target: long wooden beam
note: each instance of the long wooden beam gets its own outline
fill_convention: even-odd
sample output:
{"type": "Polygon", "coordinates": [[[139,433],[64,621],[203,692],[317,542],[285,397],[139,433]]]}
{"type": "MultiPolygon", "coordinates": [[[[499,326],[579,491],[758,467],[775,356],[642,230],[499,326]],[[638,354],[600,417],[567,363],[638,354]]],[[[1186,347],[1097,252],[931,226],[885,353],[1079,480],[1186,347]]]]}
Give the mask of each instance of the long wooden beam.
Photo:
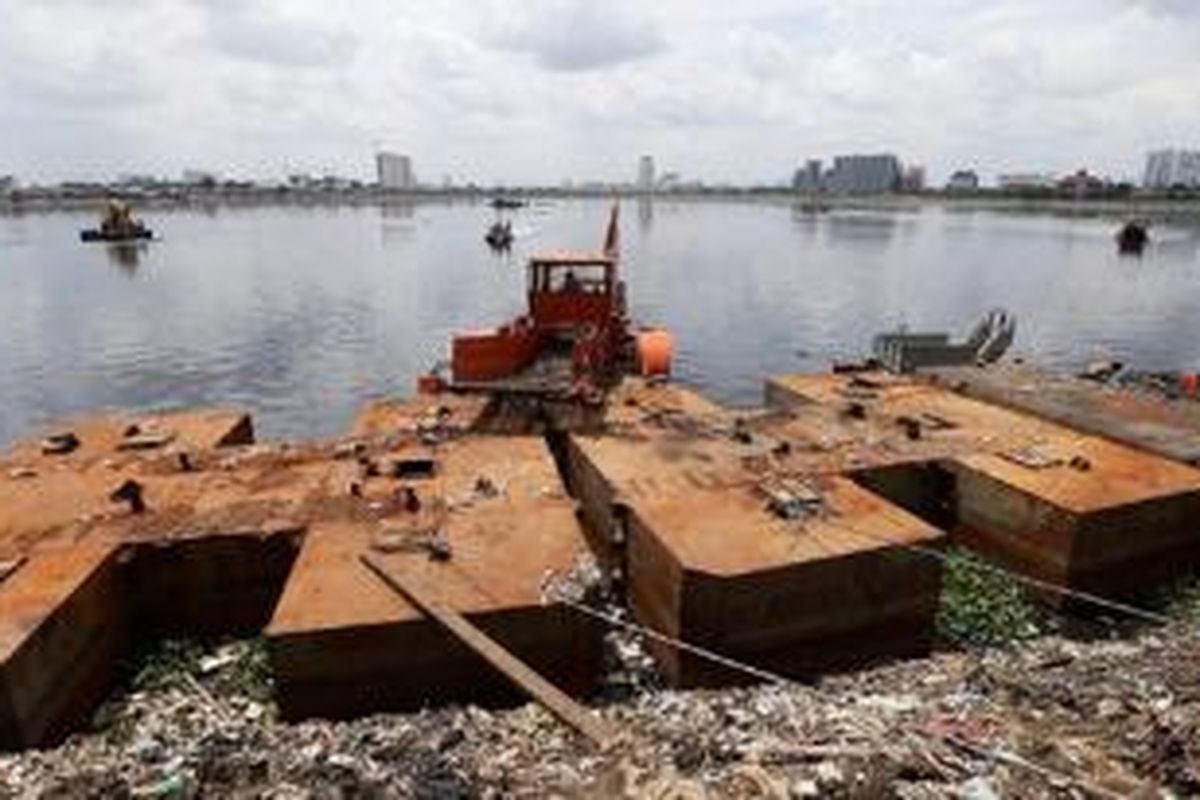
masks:
{"type": "Polygon", "coordinates": [[[360,561],[387,586],[444,627],[562,721],[573,727],[603,749],[616,739],[614,731],[590,710],[576,702],[455,610],[442,603],[410,577],[403,577],[391,570],[377,557],[365,553],[360,555],[360,561]]]}

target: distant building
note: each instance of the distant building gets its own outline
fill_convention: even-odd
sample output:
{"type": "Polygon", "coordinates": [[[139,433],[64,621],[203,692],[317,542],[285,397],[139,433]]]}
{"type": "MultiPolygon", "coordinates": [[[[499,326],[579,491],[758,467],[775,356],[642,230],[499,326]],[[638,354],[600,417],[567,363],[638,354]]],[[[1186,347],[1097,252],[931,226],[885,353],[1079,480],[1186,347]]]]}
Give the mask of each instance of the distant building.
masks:
{"type": "Polygon", "coordinates": [[[901,165],[897,157],[890,154],[876,155],[848,155],[835,157],[832,168],[824,175],[823,184],[830,191],[856,193],[878,193],[893,192],[900,188],[902,179],[901,165]]]}
{"type": "Polygon", "coordinates": [[[1012,173],[998,176],[997,184],[1000,189],[1006,191],[1018,191],[1034,189],[1054,189],[1058,181],[1054,175],[1042,173],[1012,173]]]}
{"type": "Polygon", "coordinates": [[[376,158],[377,177],[380,187],[386,189],[411,189],[416,185],[409,156],[384,151],[377,153],[376,158]]]}
{"type": "Polygon", "coordinates": [[[979,189],[981,184],[978,174],[973,170],[958,170],[952,173],[946,184],[947,191],[975,191],[979,189]]]}
{"type": "Polygon", "coordinates": [[[10,193],[16,189],[17,185],[15,177],[11,175],[0,175],[0,194],[6,194],[10,193]]]}
{"type": "Polygon", "coordinates": [[[638,190],[644,192],[649,192],[654,190],[655,186],[655,166],[653,157],[649,155],[642,155],[639,160],[638,164],[637,181],[636,185],[638,190]]]}
{"type": "Polygon", "coordinates": [[[194,186],[210,186],[215,185],[218,181],[218,177],[213,173],[207,171],[192,169],[184,169],[181,175],[181,179],[182,183],[194,186]]]}
{"type": "Polygon", "coordinates": [[[1058,180],[1057,185],[1062,193],[1076,199],[1082,199],[1101,194],[1106,186],[1106,181],[1090,173],[1085,169],[1079,169],[1075,173],[1065,176],[1058,180]]]}
{"type": "Polygon", "coordinates": [[[676,189],[680,183],[680,175],[676,172],[669,171],[664,173],[657,179],[656,186],[661,191],[668,191],[676,189]]]}
{"type": "Polygon", "coordinates": [[[156,176],[146,174],[126,173],[118,176],[117,183],[118,185],[130,187],[141,187],[145,188],[157,186],[160,182],[156,176]]]}
{"type": "Polygon", "coordinates": [[[798,191],[820,191],[823,187],[823,162],[819,159],[808,159],[804,166],[797,169],[793,177],[793,188],[798,191]]]}
{"type": "Polygon", "coordinates": [[[903,171],[901,182],[901,190],[907,192],[914,193],[918,193],[923,191],[925,187],[925,169],[921,166],[914,165],[906,167],[903,171]]]}
{"type": "Polygon", "coordinates": [[[1176,149],[1164,149],[1148,153],[1143,183],[1146,188],[1169,188],[1179,186],[1191,188],[1200,187],[1200,151],[1176,149]]]}

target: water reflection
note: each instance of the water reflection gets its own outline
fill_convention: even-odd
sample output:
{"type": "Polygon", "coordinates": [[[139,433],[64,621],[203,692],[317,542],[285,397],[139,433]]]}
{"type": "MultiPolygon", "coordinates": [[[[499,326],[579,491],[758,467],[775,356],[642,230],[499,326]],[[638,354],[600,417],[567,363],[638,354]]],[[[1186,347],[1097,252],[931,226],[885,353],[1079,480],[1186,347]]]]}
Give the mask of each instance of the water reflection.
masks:
{"type": "MultiPolygon", "coordinates": [[[[0,444],[58,416],[109,406],[226,403],[256,411],[264,436],[333,435],[343,429],[365,396],[410,392],[416,376],[447,353],[448,336],[455,330],[492,325],[518,314],[525,304],[523,263],[533,249],[595,248],[603,235],[609,201],[563,201],[526,208],[511,216],[516,237],[510,256],[493,259],[482,237],[496,216],[484,205],[394,202],[376,208],[313,205],[178,211],[169,214],[169,235],[144,246],[107,247],[103,256],[77,243],[77,229],[92,220],[86,212],[1,217],[0,368],[0,444]]],[[[1200,365],[1200,228],[1193,219],[1158,223],[1141,261],[1118,260],[1113,236],[1118,220],[988,212],[946,213],[934,206],[917,213],[705,202],[645,200],[622,219],[623,266],[633,318],[669,326],[679,343],[679,376],[730,403],[760,403],[763,375],[861,355],[877,331],[905,320],[915,328],[962,331],[991,306],[1005,306],[1021,320],[1015,351],[1072,369],[1102,348],[1110,357],[1149,369],[1188,369],[1200,365]]]]}
{"type": "Polygon", "coordinates": [[[380,207],[380,216],[386,220],[391,219],[409,220],[414,217],[415,211],[415,203],[410,200],[388,199],[380,207]]]}
{"type": "Polygon", "coordinates": [[[381,240],[385,246],[402,243],[413,238],[416,232],[415,213],[415,204],[408,200],[386,200],[379,208],[381,240]]]}
{"type": "Polygon", "coordinates": [[[826,229],[830,238],[835,242],[841,241],[848,244],[867,245],[872,247],[885,248],[889,245],[897,230],[897,215],[859,212],[834,212],[826,216],[826,229]]]}
{"type": "Polygon", "coordinates": [[[136,274],[141,258],[145,251],[146,244],[138,242],[113,242],[105,245],[105,251],[109,261],[123,273],[131,277],[136,274]]]}
{"type": "Polygon", "coordinates": [[[824,214],[829,211],[828,207],[812,200],[796,201],[790,207],[790,216],[795,227],[806,232],[811,232],[818,228],[824,214]]]}
{"type": "Polygon", "coordinates": [[[637,215],[639,226],[639,230],[644,233],[649,232],[653,226],[654,216],[654,202],[652,198],[643,196],[638,198],[637,203],[637,215]]]}

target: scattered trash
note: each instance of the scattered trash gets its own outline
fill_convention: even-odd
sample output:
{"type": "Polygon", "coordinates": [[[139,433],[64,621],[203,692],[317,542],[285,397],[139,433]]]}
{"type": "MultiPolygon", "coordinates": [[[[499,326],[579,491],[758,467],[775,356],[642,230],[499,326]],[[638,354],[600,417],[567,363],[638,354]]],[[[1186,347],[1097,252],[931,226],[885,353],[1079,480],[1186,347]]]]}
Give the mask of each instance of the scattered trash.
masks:
{"type": "MultiPolygon", "coordinates": [[[[1009,648],[958,651],[824,679],[816,686],[770,685],[692,692],[668,690],[655,683],[630,684],[621,700],[604,702],[596,713],[629,736],[629,746],[601,755],[535,703],[507,710],[449,707],[403,715],[381,714],[346,722],[280,723],[263,703],[248,696],[240,675],[261,657],[261,646],[232,643],[212,651],[176,648],[158,663],[154,681],[142,680],[107,704],[94,732],[72,736],[58,748],[0,755],[0,796],[509,797],[647,798],[840,797],[957,798],[1127,796],[1193,796],[1200,785],[1200,641],[1194,628],[1178,627],[1126,640],[1079,642],[1051,636],[1009,648]],[[178,675],[187,671],[210,695],[206,701],[178,675]],[[211,655],[222,663],[205,674],[198,665],[211,655]],[[691,794],[650,794],[674,788],[691,794]],[[230,662],[223,647],[242,654],[230,662]]],[[[617,659],[644,657],[638,642],[622,638],[617,659]]]]}
{"type": "Polygon", "coordinates": [[[80,446],[80,442],[77,436],[72,432],[66,431],[48,435],[41,443],[41,449],[43,454],[52,455],[64,455],[74,451],[80,446]]]}
{"type": "Polygon", "coordinates": [[[493,480],[486,476],[479,476],[476,480],[473,489],[476,496],[483,498],[491,498],[499,495],[500,491],[493,480]]]}
{"type": "Polygon", "coordinates": [[[113,502],[123,502],[128,503],[131,513],[138,514],[142,513],[147,509],[143,497],[143,486],[135,480],[129,478],[109,494],[109,499],[113,502]]]}
{"type": "Polygon", "coordinates": [[[155,449],[165,446],[175,438],[175,433],[167,430],[150,430],[142,429],[133,425],[126,433],[122,440],[118,442],[116,447],[118,451],[155,449]]]}
{"type": "Polygon", "coordinates": [[[15,558],[0,560],[0,583],[2,583],[19,570],[28,560],[27,556],[20,556],[15,558]]]}
{"type": "Polygon", "coordinates": [[[896,419],[897,424],[904,430],[908,439],[913,440],[917,440],[921,438],[922,430],[922,424],[920,420],[910,416],[901,416],[896,419]]]}
{"type": "Polygon", "coordinates": [[[388,474],[395,478],[406,479],[420,479],[433,477],[436,473],[437,461],[431,457],[405,457],[392,460],[388,466],[388,474]]]}
{"type": "Polygon", "coordinates": [[[340,442],[334,447],[333,456],[338,459],[347,459],[359,457],[365,452],[366,448],[365,444],[360,441],[355,440],[340,442]]]}
{"type": "Polygon", "coordinates": [[[844,408],[842,413],[846,418],[861,420],[866,419],[867,415],[867,411],[866,407],[863,403],[855,401],[847,404],[844,408]]]}
{"type": "Polygon", "coordinates": [[[810,483],[799,479],[782,478],[762,483],[759,488],[767,497],[767,508],[780,517],[789,520],[806,519],[817,515],[823,507],[823,498],[819,490],[810,483]]]}
{"type": "Polygon", "coordinates": [[[1000,457],[1019,465],[1032,469],[1040,470],[1059,466],[1064,463],[1064,459],[1057,455],[1046,452],[1034,446],[1029,446],[1022,448],[1004,451],[997,453],[1000,457]]]}
{"type": "Polygon", "coordinates": [[[383,527],[372,536],[371,549],[385,553],[405,552],[425,553],[432,561],[447,561],[452,558],[453,552],[449,542],[438,528],[430,526],[428,527],[383,527]]]}
{"type": "Polygon", "coordinates": [[[1102,383],[1106,383],[1119,373],[1123,367],[1122,363],[1118,361],[1104,360],[1089,363],[1083,370],[1078,373],[1077,377],[1102,383]]]}

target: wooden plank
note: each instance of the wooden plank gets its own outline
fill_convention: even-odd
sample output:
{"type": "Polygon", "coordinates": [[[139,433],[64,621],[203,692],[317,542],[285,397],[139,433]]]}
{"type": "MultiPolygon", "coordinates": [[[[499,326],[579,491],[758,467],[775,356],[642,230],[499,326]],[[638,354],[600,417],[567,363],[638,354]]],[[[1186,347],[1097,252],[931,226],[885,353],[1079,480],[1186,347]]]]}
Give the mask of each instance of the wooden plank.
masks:
{"type": "Polygon", "coordinates": [[[456,611],[440,602],[410,577],[403,578],[391,570],[379,559],[365,553],[360,555],[360,561],[387,586],[444,627],[562,721],[573,727],[603,749],[615,740],[615,735],[608,725],[551,683],[456,611]]]}

